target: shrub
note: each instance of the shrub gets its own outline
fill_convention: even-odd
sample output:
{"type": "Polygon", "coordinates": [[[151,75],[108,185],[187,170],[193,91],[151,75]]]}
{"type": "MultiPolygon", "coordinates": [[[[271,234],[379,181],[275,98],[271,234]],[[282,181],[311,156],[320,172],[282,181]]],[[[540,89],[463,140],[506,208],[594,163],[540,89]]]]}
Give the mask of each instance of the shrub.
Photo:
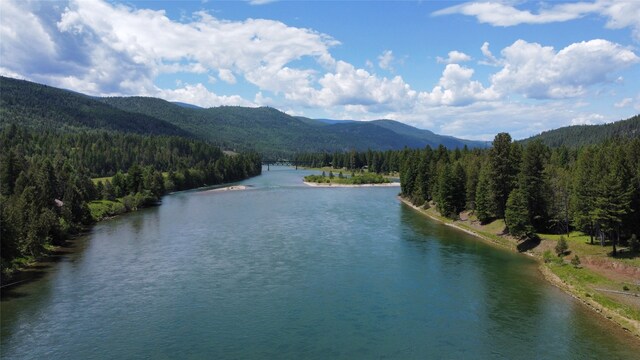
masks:
{"type": "Polygon", "coordinates": [[[623,288],[624,291],[628,291],[631,289],[626,285],[624,285],[623,288]]]}
{"type": "Polygon", "coordinates": [[[561,236],[557,243],[555,247],[555,251],[558,256],[564,256],[565,254],[568,249],[568,245],[564,236],[561,236]]]}
{"type": "Polygon", "coordinates": [[[555,260],[550,250],[545,250],[543,254],[543,260],[545,263],[549,263],[555,260]]]}
{"type": "Polygon", "coordinates": [[[575,255],[571,260],[571,264],[575,267],[573,268],[578,268],[580,266],[581,262],[578,256],[579,255],[575,255]]]}

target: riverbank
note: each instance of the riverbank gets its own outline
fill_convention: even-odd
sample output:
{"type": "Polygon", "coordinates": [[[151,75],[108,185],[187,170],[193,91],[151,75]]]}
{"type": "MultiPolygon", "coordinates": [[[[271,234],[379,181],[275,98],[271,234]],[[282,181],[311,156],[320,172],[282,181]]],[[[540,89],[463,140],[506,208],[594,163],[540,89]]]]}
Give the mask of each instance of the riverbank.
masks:
{"type": "MultiPolygon", "coordinates": [[[[54,263],[58,261],[65,255],[74,251],[74,243],[76,239],[90,232],[92,227],[98,223],[147,208],[162,205],[160,200],[147,203],[133,204],[124,198],[120,198],[113,200],[95,200],[88,203],[89,210],[94,221],[94,223],[84,227],[78,232],[67,237],[61,245],[48,245],[45,253],[37,257],[21,259],[21,262],[14,267],[2,273],[0,284],[0,290],[4,291],[22,284],[39,279],[43,274],[43,270],[48,268],[54,263]]],[[[226,186],[207,190],[203,192],[217,191],[215,192],[247,190],[250,187],[243,185],[230,185],[226,186]]],[[[187,189],[182,191],[191,191],[199,188],[187,189]]],[[[173,194],[169,193],[162,196],[173,194]]]]}
{"type": "Polygon", "coordinates": [[[370,184],[351,184],[329,183],[322,183],[308,182],[304,181],[303,183],[309,186],[316,187],[342,187],[346,188],[369,187],[400,187],[400,183],[394,182],[390,183],[370,184]]]}
{"type": "Polygon", "coordinates": [[[460,220],[454,220],[443,217],[433,208],[425,209],[416,206],[402,197],[398,197],[400,201],[429,218],[479,238],[490,244],[535,258],[539,263],[539,270],[547,281],[564,291],[592,310],[605,317],[633,335],[640,341],[640,284],[637,276],[640,272],[640,267],[635,267],[635,261],[618,261],[618,259],[605,259],[584,253],[575,238],[569,241],[572,257],[578,255],[584,264],[578,268],[570,265],[561,259],[553,262],[545,262],[542,255],[545,250],[553,249],[556,240],[543,237],[539,243],[530,243],[520,241],[504,233],[504,224],[501,220],[484,226],[474,222],[466,213],[460,220]]]}

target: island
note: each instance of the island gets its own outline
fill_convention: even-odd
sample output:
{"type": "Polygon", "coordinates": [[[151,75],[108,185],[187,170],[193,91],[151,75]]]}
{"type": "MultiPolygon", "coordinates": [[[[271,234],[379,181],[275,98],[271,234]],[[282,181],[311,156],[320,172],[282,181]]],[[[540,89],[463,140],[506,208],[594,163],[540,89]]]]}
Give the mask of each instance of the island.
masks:
{"type": "Polygon", "coordinates": [[[320,187],[360,187],[383,186],[387,187],[390,186],[400,186],[400,182],[392,182],[387,178],[382,175],[374,173],[368,173],[356,174],[354,173],[350,176],[344,176],[340,171],[337,177],[330,171],[328,177],[324,171],[321,175],[309,175],[304,177],[304,182],[306,185],[320,187]]]}

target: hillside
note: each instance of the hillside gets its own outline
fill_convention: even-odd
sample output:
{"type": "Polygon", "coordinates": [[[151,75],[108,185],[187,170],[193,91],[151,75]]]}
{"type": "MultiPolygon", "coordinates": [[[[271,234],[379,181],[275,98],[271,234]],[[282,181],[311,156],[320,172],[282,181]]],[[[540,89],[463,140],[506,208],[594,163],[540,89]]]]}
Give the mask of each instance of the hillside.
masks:
{"type": "Polygon", "coordinates": [[[607,139],[619,137],[636,137],[640,136],[640,115],[636,115],[628,119],[606,124],[598,125],[578,125],[565,127],[543,132],[538,135],[522,140],[523,143],[533,140],[540,140],[545,144],[551,147],[567,146],[568,147],[576,147],[599,143],[607,139]]]}
{"type": "Polygon", "coordinates": [[[269,107],[253,108],[226,106],[206,109],[198,108],[189,108],[159,99],[140,97],[115,97],[101,99],[106,103],[122,109],[159,118],[216,143],[220,143],[230,148],[245,149],[250,148],[262,152],[268,157],[289,157],[298,152],[338,151],[375,149],[380,150],[400,149],[406,146],[414,148],[429,146],[436,147],[441,144],[451,148],[467,146],[472,147],[486,147],[484,142],[462,140],[451,137],[438,135],[426,130],[421,130],[392,120],[366,121],[317,120],[301,117],[295,117],[269,107]]]}
{"type": "Polygon", "coordinates": [[[391,120],[363,121],[346,121],[295,117],[269,107],[255,108],[224,106],[207,109],[183,103],[175,103],[151,97],[112,97],[98,98],[26,81],[2,77],[0,81],[1,90],[0,111],[0,127],[13,123],[39,130],[55,130],[65,132],[96,129],[143,134],[174,135],[199,138],[232,150],[255,150],[264,154],[266,158],[283,157],[288,158],[299,152],[329,152],[355,150],[384,150],[401,149],[405,147],[420,148],[427,146],[436,147],[441,144],[450,148],[463,147],[486,147],[484,142],[470,141],[439,135],[391,120]]]}
{"type": "Polygon", "coordinates": [[[38,130],[59,130],[71,132],[82,130],[96,129],[143,134],[162,135],[172,135],[188,137],[193,137],[190,133],[176,126],[150,116],[127,112],[104,103],[94,98],[81,94],[31,82],[4,77],[0,77],[0,125],[15,124],[38,130]]]}

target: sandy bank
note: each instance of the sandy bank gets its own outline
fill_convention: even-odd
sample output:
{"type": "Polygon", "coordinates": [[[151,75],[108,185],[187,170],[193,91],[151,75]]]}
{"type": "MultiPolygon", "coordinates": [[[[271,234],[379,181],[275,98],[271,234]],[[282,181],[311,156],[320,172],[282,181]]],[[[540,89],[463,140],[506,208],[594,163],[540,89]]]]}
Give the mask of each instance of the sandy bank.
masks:
{"type": "Polygon", "coordinates": [[[231,191],[235,191],[244,190],[248,189],[248,187],[243,185],[235,185],[231,186],[213,189],[205,191],[206,192],[212,192],[231,191]]]}
{"type": "Polygon", "coordinates": [[[347,188],[364,187],[399,187],[401,183],[395,182],[390,183],[372,184],[340,184],[322,183],[304,182],[304,184],[314,187],[343,187],[347,188]]]}

